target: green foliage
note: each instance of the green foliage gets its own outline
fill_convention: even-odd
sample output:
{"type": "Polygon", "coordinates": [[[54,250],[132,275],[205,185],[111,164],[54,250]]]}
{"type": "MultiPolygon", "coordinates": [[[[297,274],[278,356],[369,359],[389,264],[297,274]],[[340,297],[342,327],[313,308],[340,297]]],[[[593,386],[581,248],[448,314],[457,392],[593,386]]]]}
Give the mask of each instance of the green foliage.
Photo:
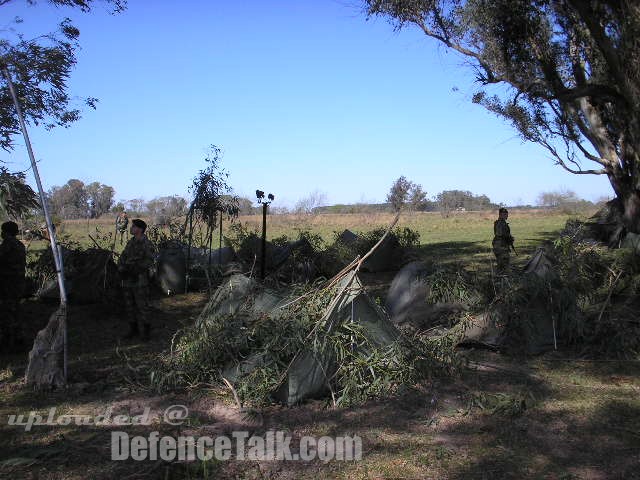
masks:
{"type": "MultiPolygon", "coordinates": [[[[79,31],[67,17],[59,23],[56,31],[26,39],[19,31],[20,18],[15,18],[13,28],[4,27],[0,41],[0,68],[6,67],[11,77],[27,123],[36,125],[43,124],[48,129],[57,126],[68,126],[80,118],[80,110],[71,105],[72,99],[67,90],[67,82],[71,72],[76,63],[76,52],[79,47],[79,31]]],[[[9,151],[13,149],[15,136],[20,130],[19,122],[16,110],[9,96],[7,80],[4,75],[0,75],[0,95],[2,99],[0,113],[0,148],[9,151]]],[[[48,0],[54,5],[80,9],[84,12],[89,12],[94,4],[95,0],[48,0]]],[[[105,0],[113,6],[113,12],[122,11],[127,3],[123,0],[105,0]]],[[[98,101],[94,98],[88,98],[84,102],[93,109],[98,101]]]]}
{"type": "MultiPolygon", "coordinates": [[[[147,236],[154,244],[158,246],[176,242],[181,243],[186,242],[186,236],[181,223],[176,219],[171,219],[166,225],[152,225],[147,228],[146,233],[147,236]]],[[[198,230],[194,238],[192,238],[194,245],[202,245],[205,240],[198,230]]]]}
{"type": "Polygon", "coordinates": [[[26,177],[23,172],[11,173],[4,167],[0,167],[0,217],[9,218],[7,217],[18,218],[27,215],[34,209],[39,206],[36,194],[29,185],[24,182],[26,177]]]}
{"type": "Polygon", "coordinates": [[[540,333],[540,325],[553,321],[556,328],[558,345],[565,345],[575,349],[580,353],[596,356],[633,358],[640,354],[640,324],[637,320],[638,298],[640,291],[640,261],[637,254],[629,249],[612,250],[589,241],[580,241],[580,226],[575,222],[568,222],[563,234],[547,250],[553,261],[554,273],[542,279],[535,275],[525,275],[503,280],[498,296],[491,303],[490,310],[498,322],[505,327],[505,337],[508,347],[514,352],[522,352],[540,333]]]}
{"type": "Polygon", "coordinates": [[[296,228],[295,231],[297,236],[296,240],[304,240],[308,242],[315,251],[319,251],[325,248],[326,246],[325,242],[320,234],[311,232],[312,231],[296,228]]]}
{"type": "Polygon", "coordinates": [[[62,186],[55,186],[51,188],[47,194],[49,204],[52,214],[56,215],[64,219],[97,218],[108,212],[113,204],[114,188],[96,181],[86,185],[81,180],[75,179],[70,179],[62,186]]]}
{"type": "Polygon", "coordinates": [[[469,399],[469,409],[478,408],[494,415],[502,415],[512,417],[516,417],[522,415],[525,411],[536,403],[536,399],[531,391],[521,391],[514,393],[501,393],[471,392],[469,399]]]}
{"type": "Polygon", "coordinates": [[[218,216],[226,212],[229,216],[237,216],[238,208],[238,201],[237,197],[229,195],[232,190],[227,181],[229,173],[220,167],[222,149],[212,144],[210,150],[205,159],[206,167],[198,172],[193,181],[190,189],[193,195],[193,199],[190,209],[190,214],[196,214],[196,218],[204,223],[210,231],[216,228],[218,216]]]}
{"type": "Polygon", "coordinates": [[[92,218],[97,218],[106,213],[110,210],[114,202],[113,198],[115,193],[113,187],[97,182],[92,182],[86,186],[89,208],[89,216],[92,218]]]}
{"type": "MultiPolygon", "coordinates": [[[[317,264],[319,272],[326,277],[331,277],[356,258],[356,256],[363,256],[372,249],[384,234],[387,229],[381,228],[363,232],[356,232],[357,238],[354,242],[344,241],[341,238],[342,232],[333,231],[333,242],[329,245],[322,243],[320,237],[316,235],[312,240],[309,238],[311,245],[317,245],[316,249],[322,248],[317,264]]],[[[418,247],[420,240],[420,233],[415,230],[408,227],[401,228],[397,227],[390,233],[390,241],[398,242],[399,246],[407,251],[418,247]]]]}
{"type": "Polygon", "coordinates": [[[555,322],[557,333],[558,343],[567,342],[572,331],[572,326],[580,316],[575,294],[559,278],[549,279],[541,279],[533,273],[515,278],[503,280],[498,296],[493,300],[489,310],[494,320],[504,327],[504,346],[508,352],[517,355],[524,355],[537,352],[539,342],[541,338],[547,339],[544,329],[551,322],[555,322]]]}
{"type": "Polygon", "coordinates": [[[406,207],[412,210],[423,210],[426,205],[426,192],[424,192],[422,186],[406,179],[406,177],[401,176],[393,183],[388,194],[386,199],[394,211],[399,211],[406,207]]]}
{"type": "Polygon", "coordinates": [[[562,237],[555,242],[559,260],[560,275],[570,295],[574,295],[583,315],[574,317],[563,331],[572,345],[590,354],[620,357],[634,357],[640,354],[640,324],[637,320],[637,312],[640,305],[638,298],[640,291],[640,260],[637,253],[630,249],[610,250],[593,244],[578,242],[572,242],[566,237],[562,237]]]}
{"type": "Polygon", "coordinates": [[[482,299],[482,295],[477,286],[478,282],[468,274],[459,269],[448,270],[440,269],[427,277],[427,281],[430,286],[426,301],[431,304],[440,303],[460,303],[464,305],[473,306],[477,305],[482,299]]]}
{"type": "Polygon", "coordinates": [[[367,399],[392,394],[401,385],[411,385],[424,379],[454,368],[453,342],[449,338],[429,339],[410,334],[387,346],[380,347],[372,343],[361,325],[342,321],[336,325],[326,322],[325,311],[336,294],[335,289],[317,291],[301,286],[289,292],[290,298],[305,297],[271,314],[257,313],[253,310],[251,298],[247,298],[236,314],[212,315],[205,312],[202,321],[182,331],[171,352],[162,357],[162,367],[152,373],[152,383],[157,389],[181,388],[202,383],[210,384],[221,380],[224,369],[241,361],[240,374],[233,385],[242,403],[261,405],[272,401],[271,395],[280,384],[293,361],[303,352],[310,352],[325,365],[329,388],[334,404],[343,406],[361,403],[367,399]],[[328,365],[324,360],[329,352],[333,359],[328,365]]]}
{"type": "MultiPolygon", "coordinates": [[[[352,244],[345,244],[338,239],[342,232],[334,232],[334,246],[346,250],[342,253],[348,256],[350,262],[357,255],[363,255],[373,248],[378,241],[382,238],[386,230],[384,227],[362,232],[355,232],[358,237],[352,244]]],[[[389,233],[391,238],[396,240],[403,248],[413,248],[419,246],[420,236],[418,232],[407,227],[402,228],[397,227],[389,233]]]]}
{"type": "Polygon", "coordinates": [[[400,246],[407,249],[412,248],[417,248],[420,244],[420,233],[408,227],[397,227],[392,231],[398,240],[400,246]]]}
{"type": "Polygon", "coordinates": [[[249,237],[258,237],[258,232],[255,230],[250,230],[246,225],[239,221],[231,223],[228,228],[228,234],[223,237],[225,245],[233,248],[236,252],[240,251],[241,247],[249,237]]]}

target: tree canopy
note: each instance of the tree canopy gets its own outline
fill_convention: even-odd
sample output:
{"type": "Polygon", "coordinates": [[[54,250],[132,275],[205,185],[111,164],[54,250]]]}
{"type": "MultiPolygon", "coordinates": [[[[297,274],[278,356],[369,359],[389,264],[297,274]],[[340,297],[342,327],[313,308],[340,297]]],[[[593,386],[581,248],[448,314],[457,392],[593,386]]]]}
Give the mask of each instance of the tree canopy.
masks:
{"type": "Polygon", "coordinates": [[[394,211],[400,211],[402,208],[407,207],[412,210],[421,210],[425,208],[427,200],[426,198],[427,194],[421,185],[415,183],[409,180],[404,176],[400,177],[394,181],[386,198],[386,200],[391,206],[394,211]]]}
{"type": "MultiPolygon", "coordinates": [[[[3,29],[0,39],[0,68],[6,68],[11,76],[18,95],[26,122],[35,125],[44,125],[46,129],[58,126],[68,126],[80,118],[80,109],[73,103],[67,87],[67,82],[71,72],[76,63],[76,52],[79,47],[78,39],[80,34],[79,29],[73,25],[69,18],[64,18],[59,23],[56,30],[31,39],[27,38],[19,30],[20,19],[14,19],[12,28],[3,29]]],[[[13,137],[20,132],[19,122],[4,75],[0,75],[0,147],[7,151],[13,150],[13,137]]],[[[45,0],[50,4],[78,9],[88,13],[96,3],[105,3],[110,5],[114,13],[122,11],[126,5],[126,0],[45,0]]],[[[94,108],[98,99],[91,97],[85,99],[86,105],[94,108]]],[[[12,0],[0,0],[0,9],[10,3],[12,0]]],[[[37,0],[26,0],[30,4],[35,5],[37,0]]]]}
{"type": "Polygon", "coordinates": [[[398,29],[410,24],[468,59],[476,74],[478,89],[473,96],[473,101],[511,122],[523,139],[542,145],[561,167],[575,174],[606,175],[612,186],[626,226],[631,231],[640,232],[640,4],[631,0],[365,0],[368,16],[387,16],[398,29]]]}
{"type": "Polygon", "coordinates": [[[70,179],[67,183],[62,186],[55,186],[51,188],[47,194],[48,200],[48,204],[53,214],[57,215],[65,219],[73,219],[90,217],[97,218],[106,213],[109,212],[114,202],[113,198],[115,191],[112,187],[96,181],[86,185],[81,180],[75,179],[70,179]]]}
{"type": "Polygon", "coordinates": [[[109,212],[114,203],[114,197],[115,191],[113,187],[97,182],[92,182],[85,187],[88,199],[89,207],[89,214],[91,218],[97,218],[106,213],[109,212]]]}
{"type": "Polygon", "coordinates": [[[25,174],[22,172],[14,173],[10,173],[6,167],[0,167],[0,217],[5,218],[9,217],[18,218],[27,214],[30,210],[38,207],[37,196],[31,187],[25,183],[25,174]]]}
{"type": "Polygon", "coordinates": [[[193,195],[193,199],[189,209],[190,214],[196,213],[197,219],[203,221],[212,232],[217,223],[218,214],[226,213],[232,217],[238,214],[238,202],[237,197],[231,195],[232,189],[228,182],[229,173],[220,167],[222,150],[215,145],[211,145],[205,159],[207,165],[204,169],[200,170],[193,180],[190,189],[193,195]]]}

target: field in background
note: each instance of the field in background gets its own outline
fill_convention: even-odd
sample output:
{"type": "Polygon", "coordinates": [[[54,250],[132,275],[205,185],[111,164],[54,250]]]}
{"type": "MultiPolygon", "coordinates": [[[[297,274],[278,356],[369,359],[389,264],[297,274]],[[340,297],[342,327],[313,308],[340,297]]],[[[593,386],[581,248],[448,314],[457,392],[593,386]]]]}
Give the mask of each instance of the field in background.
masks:
{"type": "MultiPolygon", "coordinates": [[[[493,222],[496,217],[495,212],[458,212],[446,218],[438,213],[407,213],[402,215],[397,227],[414,229],[420,234],[421,254],[426,257],[436,258],[446,262],[459,261],[472,265],[484,262],[491,258],[491,240],[493,236],[493,222]]],[[[349,229],[355,232],[387,227],[394,215],[390,213],[365,214],[274,215],[269,215],[267,235],[269,239],[285,236],[296,238],[299,231],[309,231],[320,235],[326,243],[334,240],[334,233],[349,229]]],[[[545,240],[550,238],[564,226],[570,215],[542,210],[511,211],[509,221],[521,259],[530,253],[545,240]]],[[[102,247],[107,243],[98,239],[114,232],[114,218],[106,216],[96,220],[66,220],[59,230],[62,235],[84,246],[93,245],[92,236],[102,247]]],[[[262,217],[258,215],[240,216],[236,221],[249,229],[257,232],[261,230],[262,217]]],[[[29,248],[36,250],[44,247],[46,243],[34,240],[29,248]]],[[[230,235],[230,222],[224,221],[223,235],[230,235]]],[[[122,247],[118,242],[115,251],[121,251],[122,247]]],[[[217,245],[217,235],[214,239],[214,249],[217,245]]]]}

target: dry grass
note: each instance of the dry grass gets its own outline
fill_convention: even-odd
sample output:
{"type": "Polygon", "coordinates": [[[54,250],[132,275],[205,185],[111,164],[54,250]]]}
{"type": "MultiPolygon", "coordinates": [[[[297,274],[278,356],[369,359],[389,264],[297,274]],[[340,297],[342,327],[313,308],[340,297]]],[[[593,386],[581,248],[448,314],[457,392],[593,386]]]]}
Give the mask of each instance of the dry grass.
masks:
{"type": "MultiPolygon", "coordinates": [[[[468,212],[458,213],[446,218],[434,212],[404,214],[398,223],[399,228],[409,228],[418,232],[422,246],[449,244],[451,246],[458,244],[462,247],[473,247],[486,253],[490,253],[490,244],[493,234],[493,222],[496,217],[495,212],[468,212]]],[[[271,239],[285,235],[295,238],[299,230],[307,230],[320,235],[327,242],[333,242],[334,232],[341,232],[346,229],[354,231],[368,231],[373,229],[386,227],[391,221],[394,215],[390,213],[373,213],[369,214],[278,215],[269,215],[268,220],[267,237],[271,239]]],[[[509,222],[518,247],[525,253],[531,250],[542,241],[563,227],[570,215],[539,210],[513,211],[510,215],[509,222]]],[[[104,217],[96,220],[66,220],[59,229],[60,233],[85,246],[93,245],[90,235],[96,238],[96,234],[108,234],[114,231],[114,218],[104,217]]],[[[240,216],[238,221],[250,230],[260,232],[262,219],[260,215],[240,216]]],[[[44,247],[44,242],[35,241],[31,243],[34,250],[44,247]]],[[[229,236],[229,222],[224,222],[223,234],[229,236]]],[[[116,250],[123,248],[116,244],[116,250]]],[[[465,253],[465,249],[461,247],[460,252],[465,253]]]]}

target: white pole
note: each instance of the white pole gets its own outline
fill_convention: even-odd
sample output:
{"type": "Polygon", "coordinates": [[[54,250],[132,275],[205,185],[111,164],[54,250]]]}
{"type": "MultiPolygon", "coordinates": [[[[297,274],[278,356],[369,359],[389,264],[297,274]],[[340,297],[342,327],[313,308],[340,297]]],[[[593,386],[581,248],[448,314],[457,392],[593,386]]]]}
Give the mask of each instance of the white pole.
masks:
{"type": "Polygon", "coordinates": [[[64,274],[62,262],[62,257],[58,248],[55,232],[47,204],[39,173],[24,119],[11,77],[7,67],[3,65],[2,67],[3,73],[7,81],[12,98],[15,106],[34,174],[49,235],[51,248],[55,264],[59,287],[60,295],[60,307],[63,312],[65,319],[63,327],[64,341],[64,357],[63,361],[64,377],[65,384],[67,380],[67,368],[66,315],[67,299],[64,278],[64,274]]]}

